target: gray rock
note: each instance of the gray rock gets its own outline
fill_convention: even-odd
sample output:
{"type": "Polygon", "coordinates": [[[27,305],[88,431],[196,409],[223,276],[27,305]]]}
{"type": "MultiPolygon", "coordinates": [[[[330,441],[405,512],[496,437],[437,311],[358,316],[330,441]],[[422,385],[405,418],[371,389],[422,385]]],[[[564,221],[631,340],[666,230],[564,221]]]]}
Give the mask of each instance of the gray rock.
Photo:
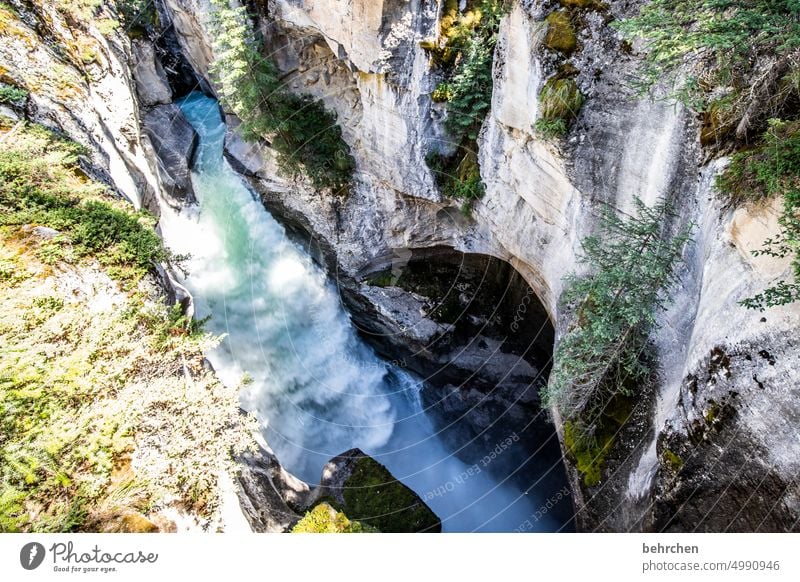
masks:
{"type": "Polygon", "coordinates": [[[153,45],[149,42],[143,41],[134,41],[132,46],[133,60],[133,75],[136,82],[136,89],[141,105],[146,108],[162,104],[169,104],[172,100],[172,92],[169,86],[166,74],[160,62],[156,56],[153,45]]]}
{"type": "Polygon", "coordinates": [[[29,232],[35,236],[43,240],[51,240],[60,234],[62,234],[57,230],[49,227],[41,226],[37,226],[25,225],[22,230],[25,232],[29,232]]]}
{"type": "Polygon", "coordinates": [[[4,105],[0,105],[0,117],[3,117],[9,119],[13,122],[19,121],[19,115],[11,108],[4,105]]]}
{"type": "Polygon", "coordinates": [[[256,452],[246,452],[238,459],[241,470],[238,476],[240,505],[245,516],[253,531],[258,532],[285,532],[302,517],[292,508],[304,506],[310,490],[308,485],[285,471],[269,448],[261,441],[256,452]]]}
{"type": "Polygon", "coordinates": [[[747,344],[716,346],[685,379],[681,389],[678,411],[661,433],[658,443],[659,464],[652,507],[652,529],[659,531],[715,531],[800,532],[800,486],[797,482],[800,466],[798,447],[800,419],[800,354],[793,345],[793,332],[776,337],[762,336],[747,344]]]}
{"type": "Polygon", "coordinates": [[[196,201],[191,180],[191,169],[193,157],[198,144],[198,135],[175,104],[157,106],[143,115],[143,129],[151,143],[158,162],[158,168],[163,190],[169,204],[174,207],[179,207],[196,201]]]}

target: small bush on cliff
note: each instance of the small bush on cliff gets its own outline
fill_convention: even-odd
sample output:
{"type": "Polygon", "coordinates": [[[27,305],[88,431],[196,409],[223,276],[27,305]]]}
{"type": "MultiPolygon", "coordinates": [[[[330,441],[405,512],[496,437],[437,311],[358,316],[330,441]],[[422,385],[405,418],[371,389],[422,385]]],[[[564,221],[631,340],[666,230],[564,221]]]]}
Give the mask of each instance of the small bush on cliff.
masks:
{"type": "Polygon", "coordinates": [[[468,214],[474,201],[482,197],[485,191],[477,163],[477,138],[482,124],[491,106],[493,83],[493,60],[500,20],[507,9],[506,2],[495,0],[482,0],[477,2],[469,2],[463,13],[458,10],[458,2],[446,1],[440,25],[441,35],[437,41],[424,46],[432,53],[434,62],[442,69],[447,80],[438,85],[432,95],[433,101],[446,103],[447,112],[446,125],[453,142],[458,143],[455,153],[447,157],[432,152],[426,159],[442,195],[462,200],[462,210],[468,214]]]}
{"type": "Polygon", "coordinates": [[[18,105],[26,99],[28,95],[27,91],[23,89],[5,84],[5,83],[0,82],[0,104],[18,105]]]}
{"type": "Polygon", "coordinates": [[[783,200],[783,210],[779,220],[782,232],[776,237],[765,241],[765,246],[754,254],[781,257],[793,256],[794,282],[781,281],[742,303],[746,307],[763,311],[767,308],[800,300],[800,200],[800,122],[786,122],[773,119],[761,142],[757,147],[735,154],[726,170],[718,179],[718,188],[736,204],[746,201],[755,201],[774,196],[781,196],[783,200]]]}
{"type": "Polygon", "coordinates": [[[568,131],[568,126],[566,121],[562,119],[549,120],[541,118],[536,121],[534,128],[539,136],[545,139],[554,139],[562,137],[566,135],[568,131]]]}
{"type": "MultiPolygon", "coordinates": [[[[581,261],[589,266],[590,272],[585,277],[570,276],[562,300],[575,308],[574,321],[558,345],[549,382],[543,394],[545,404],[556,408],[571,427],[570,436],[577,451],[607,448],[603,416],[608,416],[612,403],[621,398],[635,395],[638,384],[646,380],[650,372],[646,352],[649,334],[655,325],[655,311],[667,301],[664,291],[675,279],[675,270],[681,259],[682,250],[689,237],[688,227],[670,240],[663,239],[664,223],[674,216],[669,206],[663,201],[650,209],[636,198],[636,216],[621,218],[609,209],[603,213],[600,234],[584,239],[581,261]]],[[[594,464],[585,459],[584,466],[596,472],[594,464]]]]}
{"type": "Polygon", "coordinates": [[[290,175],[305,174],[317,189],[330,189],[337,193],[345,193],[351,181],[355,165],[334,114],[328,111],[320,100],[292,93],[285,87],[275,64],[261,55],[259,42],[253,32],[244,7],[230,8],[228,0],[213,0],[214,49],[217,60],[212,67],[220,86],[220,97],[224,105],[232,110],[242,121],[241,128],[245,137],[251,139],[268,139],[272,148],[276,151],[281,168],[290,175]]]}
{"type": "Polygon", "coordinates": [[[563,78],[558,75],[547,80],[542,89],[539,96],[540,116],[535,125],[535,129],[542,137],[549,138],[561,137],[567,133],[570,124],[577,116],[584,102],[584,97],[574,79],[570,78],[563,78]]]}
{"type": "Polygon", "coordinates": [[[496,45],[499,25],[504,9],[501,2],[485,0],[472,13],[476,23],[472,32],[463,43],[463,47],[459,49],[454,71],[448,83],[449,95],[447,102],[447,126],[456,140],[466,137],[473,142],[491,105],[493,82],[492,71],[494,50],[496,45]]]}
{"type": "Polygon", "coordinates": [[[480,169],[475,151],[465,151],[459,155],[447,157],[435,153],[429,154],[426,158],[426,162],[432,173],[441,192],[445,196],[462,201],[462,213],[469,214],[473,203],[484,195],[485,189],[480,173],[480,169]]]}

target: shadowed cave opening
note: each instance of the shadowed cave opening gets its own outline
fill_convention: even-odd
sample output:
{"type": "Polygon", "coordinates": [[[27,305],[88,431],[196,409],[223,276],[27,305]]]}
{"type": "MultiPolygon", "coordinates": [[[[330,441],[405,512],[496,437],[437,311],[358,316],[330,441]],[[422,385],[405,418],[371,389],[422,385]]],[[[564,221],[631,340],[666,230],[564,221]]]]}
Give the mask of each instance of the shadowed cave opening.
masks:
{"type": "MultiPolygon", "coordinates": [[[[561,451],[553,424],[540,405],[539,393],[550,373],[555,333],[548,313],[524,277],[507,262],[489,255],[465,253],[443,246],[431,248],[393,250],[392,257],[372,265],[360,279],[371,297],[390,295],[389,310],[349,305],[361,336],[381,354],[424,378],[421,396],[424,407],[453,453],[466,463],[474,463],[502,479],[512,480],[523,491],[535,488],[549,496],[568,489],[561,451]],[[402,305],[402,324],[387,325],[385,313],[402,305]],[[419,331],[435,326],[436,332],[428,334],[419,331]],[[514,446],[504,448],[501,444],[514,439],[514,446]]],[[[560,523],[568,523],[572,515],[572,504],[564,501],[548,509],[560,523]]],[[[345,293],[345,303],[352,303],[345,293]]]]}

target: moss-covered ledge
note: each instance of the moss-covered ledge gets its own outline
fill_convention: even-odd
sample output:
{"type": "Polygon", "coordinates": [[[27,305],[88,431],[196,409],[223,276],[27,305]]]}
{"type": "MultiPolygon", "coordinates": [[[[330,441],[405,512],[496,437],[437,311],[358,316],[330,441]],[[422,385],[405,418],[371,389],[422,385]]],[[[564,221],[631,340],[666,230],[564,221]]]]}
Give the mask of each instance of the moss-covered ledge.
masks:
{"type": "Polygon", "coordinates": [[[358,449],[352,449],[330,460],[324,467],[321,482],[308,504],[309,509],[323,501],[343,513],[350,519],[385,533],[407,533],[424,532],[437,533],[441,531],[441,521],[416,493],[396,479],[384,466],[358,449]]]}

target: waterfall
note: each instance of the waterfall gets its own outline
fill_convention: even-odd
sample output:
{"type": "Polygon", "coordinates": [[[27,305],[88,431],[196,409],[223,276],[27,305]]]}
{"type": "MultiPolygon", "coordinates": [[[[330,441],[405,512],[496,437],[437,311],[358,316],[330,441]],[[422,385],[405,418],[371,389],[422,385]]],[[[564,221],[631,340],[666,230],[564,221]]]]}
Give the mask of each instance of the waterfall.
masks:
{"type": "Polygon", "coordinates": [[[208,356],[223,383],[241,386],[242,407],[256,415],[265,438],[286,469],[312,484],[317,483],[326,460],[356,446],[389,468],[395,477],[417,492],[441,518],[444,531],[555,531],[561,525],[540,510],[547,502],[545,492],[522,491],[508,478],[513,469],[499,476],[500,462],[489,470],[477,459],[473,465],[456,457],[443,442],[421,405],[418,378],[381,360],[359,338],[340,302],[336,287],[301,247],[288,239],[282,226],[270,215],[223,158],[225,128],[216,101],[195,92],[178,103],[201,137],[193,178],[198,205],[177,213],[166,208],[160,222],[166,243],[174,252],[192,254],[187,263],[188,275],[180,281],[195,296],[197,317],[208,317],[207,330],[225,338],[208,356]]]}

